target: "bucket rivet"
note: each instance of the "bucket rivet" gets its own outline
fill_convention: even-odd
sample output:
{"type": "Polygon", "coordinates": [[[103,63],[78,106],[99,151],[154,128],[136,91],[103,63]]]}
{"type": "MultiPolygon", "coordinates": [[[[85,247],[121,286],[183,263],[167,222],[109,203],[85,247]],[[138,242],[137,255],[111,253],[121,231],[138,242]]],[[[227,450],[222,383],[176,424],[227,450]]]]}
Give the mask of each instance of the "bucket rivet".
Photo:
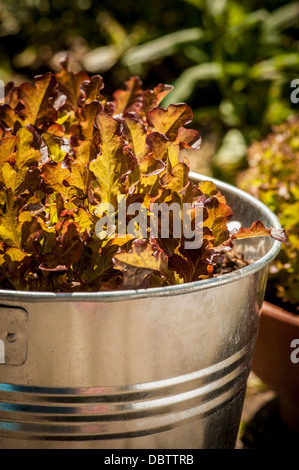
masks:
{"type": "Polygon", "coordinates": [[[17,338],[17,335],[14,333],[8,333],[7,336],[7,340],[11,343],[15,342],[17,338]]]}

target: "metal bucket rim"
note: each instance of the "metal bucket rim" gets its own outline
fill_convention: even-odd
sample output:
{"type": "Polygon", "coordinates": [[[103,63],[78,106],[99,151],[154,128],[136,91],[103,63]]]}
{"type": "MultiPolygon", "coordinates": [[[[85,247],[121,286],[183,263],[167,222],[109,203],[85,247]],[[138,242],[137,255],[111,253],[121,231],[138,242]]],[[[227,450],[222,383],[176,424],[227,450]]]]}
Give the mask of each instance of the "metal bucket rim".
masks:
{"type": "MultiPolygon", "coordinates": [[[[0,289],[0,299],[15,301],[41,302],[56,301],[84,301],[88,302],[93,301],[101,302],[114,301],[119,301],[152,297],[180,295],[203,290],[213,288],[234,282],[251,275],[267,266],[277,255],[280,250],[281,242],[274,239],[272,245],[267,253],[255,262],[228,274],[224,274],[213,278],[201,280],[175,285],[153,288],[98,292],[75,292],[59,293],[53,292],[8,290],[0,289]]],[[[270,220],[274,228],[282,228],[277,217],[267,206],[257,199],[249,194],[232,185],[219,180],[215,178],[211,178],[194,172],[190,172],[189,176],[191,180],[196,181],[208,180],[214,182],[219,189],[238,194],[244,201],[257,208],[270,220]]]]}

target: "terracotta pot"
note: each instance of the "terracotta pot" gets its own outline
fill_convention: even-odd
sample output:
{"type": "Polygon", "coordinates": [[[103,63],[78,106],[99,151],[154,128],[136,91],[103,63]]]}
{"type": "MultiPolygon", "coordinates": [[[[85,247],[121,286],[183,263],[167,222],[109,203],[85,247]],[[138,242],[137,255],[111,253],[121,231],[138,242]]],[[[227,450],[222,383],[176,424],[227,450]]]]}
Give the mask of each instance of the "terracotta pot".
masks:
{"type": "Polygon", "coordinates": [[[277,394],[280,407],[280,415],[285,424],[291,429],[299,433],[299,362],[295,362],[299,357],[299,317],[278,307],[267,302],[264,302],[260,313],[259,330],[252,365],[253,372],[272,390],[277,394]],[[292,347],[291,344],[294,339],[298,340],[296,345],[292,347]]]}

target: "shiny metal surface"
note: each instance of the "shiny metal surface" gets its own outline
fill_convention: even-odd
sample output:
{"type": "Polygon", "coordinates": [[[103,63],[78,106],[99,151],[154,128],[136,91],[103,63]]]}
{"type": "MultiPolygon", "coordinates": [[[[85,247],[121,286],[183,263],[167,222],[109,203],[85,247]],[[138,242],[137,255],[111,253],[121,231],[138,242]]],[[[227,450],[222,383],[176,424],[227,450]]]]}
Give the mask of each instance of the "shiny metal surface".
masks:
{"type": "MultiPolygon", "coordinates": [[[[238,245],[252,264],[236,272],[213,279],[168,288],[118,292],[62,294],[0,291],[0,309],[6,319],[5,334],[0,330],[0,338],[5,350],[5,362],[0,364],[0,448],[137,448],[175,449],[182,448],[233,448],[236,439],[257,330],[259,309],[263,300],[268,264],[279,251],[280,243],[268,238],[259,238],[246,243],[239,241],[238,245]],[[26,330],[23,335],[6,336],[14,333],[7,311],[13,311],[15,306],[26,311],[26,330]],[[21,336],[26,342],[26,357],[24,363],[17,365],[12,363],[8,341],[14,340],[15,348],[21,351],[21,336]]],[[[280,227],[277,219],[267,208],[250,196],[228,185],[217,182],[234,211],[234,218],[246,226],[258,218],[268,226],[280,227]]],[[[195,180],[203,178],[193,174],[195,180]]]]}

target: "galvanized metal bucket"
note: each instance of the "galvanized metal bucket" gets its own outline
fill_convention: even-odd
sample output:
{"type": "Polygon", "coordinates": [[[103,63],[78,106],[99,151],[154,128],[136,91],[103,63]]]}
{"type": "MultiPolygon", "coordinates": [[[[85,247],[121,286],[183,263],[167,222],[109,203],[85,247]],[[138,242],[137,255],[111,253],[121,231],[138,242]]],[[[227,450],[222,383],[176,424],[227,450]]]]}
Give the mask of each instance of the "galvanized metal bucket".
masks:
{"type": "MultiPolygon", "coordinates": [[[[263,300],[268,265],[280,250],[280,243],[266,237],[238,243],[239,248],[253,263],[237,271],[211,279],[177,286],[135,291],[61,294],[36,292],[0,291],[0,448],[48,448],[161,449],[234,448],[237,435],[258,326],[258,313],[263,300]]],[[[234,212],[234,217],[245,226],[260,218],[266,226],[280,227],[277,217],[257,200],[230,185],[214,180],[227,199],[234,212]]],[[[191,177],[196,181],[207,178],[192,173],[191,177]]]]}

